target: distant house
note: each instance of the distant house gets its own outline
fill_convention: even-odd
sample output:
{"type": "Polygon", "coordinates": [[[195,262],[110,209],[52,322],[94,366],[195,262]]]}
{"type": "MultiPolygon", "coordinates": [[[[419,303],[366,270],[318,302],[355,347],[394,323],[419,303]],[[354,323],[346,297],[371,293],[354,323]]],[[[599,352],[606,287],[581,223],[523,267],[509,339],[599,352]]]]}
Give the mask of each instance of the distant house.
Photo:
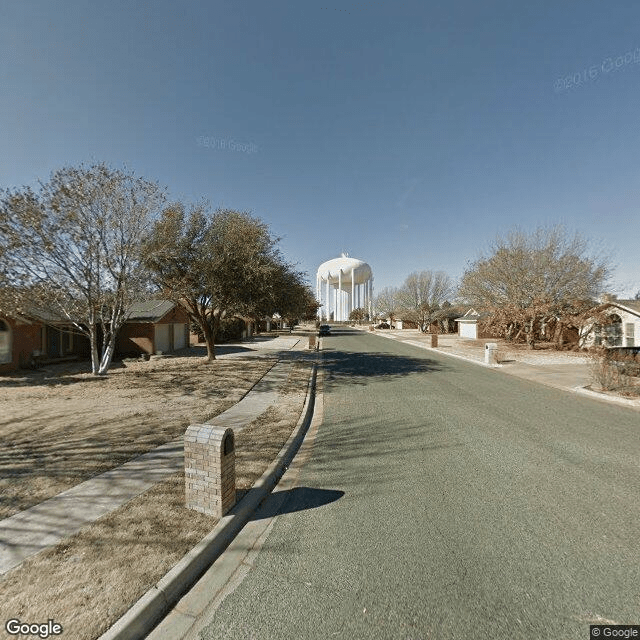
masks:
{"type": "MultiPolygon", "coordinates": [[[[431,322],[424,331],[432,333],[445,333],[457,332],[457,325],[456,318],[464,309],[446,303],[443,307],[434,311],[431,316],[431,322]]],[[[397,329],[411,329],[416,330],[422,327],[416,319],[417,313],[407,314],[400,312],[394,316],[394,327],[397,329]]],[[[382,320],[391,326],[390,318],[387,317],[382,320]]]]}
{"type": "Polygon", "coordinates": [[[614,296],[604,296],[601,303],[595,310],[599,312],[605,312],[610,319],[609,323],[602,325],[592,325],[582,328],[580,332],[582,337],[581,346],[587,347],[592,346],[603,346],[608,348],[625,347],[640,347],[640,300],[632,300],[618,299],[614,296]]]}
{"type": "MultiPolygon", "coordinates": [[[[419,329],[419,325],[416,321],[405,318],[399,317],[394,316],[394,327],[397,329],[419,329]]],[[[391,318],[387,318],[383,321],[391,326],[391,318]]]]}
{"type": "Polygon", "coordinates": [[[458,325],[458,334],[460,338],[476,339],[479,337],[478,330],[478,322],[480,318],[480,314],[475,308],[470,307],[463,316],[456,318],[455,321],[458,325]]]}
{"type": "Polygon", "coordinates": [[[33,319],[41,325],[41,336],[40,359],[46,361],[53,361],[63,359],[89,359],[91,355],[90,342],[88,336],[79,332],[68,320],[49,312],[40,311],[30,314],[33,319]]]}
{"type": "Polygon", "coordinates": [[[0,317],[0,373],[5,373],[30,366],[35,361],[43,363],[90,357],[89,341],[87,337],[79,333],[68,322],[48,314],[34,314],[11,317],[4,315],[0,317]]]}
{"type": "Polygon", "coordinates": [[[0,316],[0,374],[8,373],[22,367],[27,366],[34,354],[39,355],[42,348],[42,341],[41,324],[26,318],[14,318],[6,316],[0,316]]]}
{"type": "Polygon", "coordinates": [[[135,303],[127,310],[125,322],[118,333],[116,344],[116,353],[121,356],[137,356],[145,354],[169,353],[189,346],[189,318],[187,312],[181,305],[169,300],[152,300],[143,302],[135,303]]]}
{"type": "Polygon", "coordinates": [[[454,320],[457,326],[457,333],[461,338],[476,339],[492,338],[496,336],[489,330],[482,328],[482,321],[486,321],[491,315],[484,311],[479,311],[473,307],[468,307],[464,314],[454,320]]]}

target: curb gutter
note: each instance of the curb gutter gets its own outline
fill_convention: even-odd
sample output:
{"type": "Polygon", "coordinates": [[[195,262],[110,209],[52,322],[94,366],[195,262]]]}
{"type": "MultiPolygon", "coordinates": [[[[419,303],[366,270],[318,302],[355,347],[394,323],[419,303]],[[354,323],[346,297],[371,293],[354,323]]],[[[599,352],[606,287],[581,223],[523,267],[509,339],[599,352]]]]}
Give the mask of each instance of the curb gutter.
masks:
{"type": "Polygon", "coordinates": [[[580,394],[604,401],[613,402],[624,405],[634,407],[640,407],[640,399],[638,400],[624,398],[620,398],[615,396],[611,396],[605,393],[595,391],[584,387],[579,386],[574,388],[574,391],[580,394]]]}
{"type": "Polygon", "coordinates": [[[309,426],[314,412],[317,365],[314,362],[308,384],[306,397],[301,416],[296,427],[275,459],[238,504],[235,505],[227,515],[221,518],[213,530],[190,551],[153,587],[148,590],[115,624],[100,636],[98,640],[142,640],[163,618],[223,552],[248,521],[260,503],[279,481],[298,450],[309,426]]]}

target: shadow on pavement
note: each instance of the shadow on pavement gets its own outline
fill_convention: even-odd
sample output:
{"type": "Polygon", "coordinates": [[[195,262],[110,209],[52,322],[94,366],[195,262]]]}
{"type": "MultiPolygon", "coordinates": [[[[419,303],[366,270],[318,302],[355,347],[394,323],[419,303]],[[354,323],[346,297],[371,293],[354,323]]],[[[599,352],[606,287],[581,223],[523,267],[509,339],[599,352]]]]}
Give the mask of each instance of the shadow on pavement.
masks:
{"type": "Polygon", "coordinates": [[[316,489],[307,487],[295,487],[295,488],[279,492],[271,493],[264,501],[251,519],[256,520],[270,518],[280,514],[292,513],[317,508],[329,504],[338,500],[344,495],[345,491],[335,490],[316,489]]]}
{"type": "MultiPolygon", "coordinates": [[[[254,352],[256,350],[238,345],[216,345],[215,350],[215,356],[232,354],[245,352],[248,353],[254,352]]],[[[204,351],[203,357],[206,357],[206,348],[204,351]]]]}
{"type": "Polygon", "coordinates": [[[417,373],[425,373],[443,371],[446,366],[432,359],[409,356],[397,355],[381,352],[373,352],[361,353],[334,351],[325,351],[324,356],[325,381],[330,382],[338,380],[355,384],[367,384],[367,379],[374,378],[395,378],[417,373]]]}

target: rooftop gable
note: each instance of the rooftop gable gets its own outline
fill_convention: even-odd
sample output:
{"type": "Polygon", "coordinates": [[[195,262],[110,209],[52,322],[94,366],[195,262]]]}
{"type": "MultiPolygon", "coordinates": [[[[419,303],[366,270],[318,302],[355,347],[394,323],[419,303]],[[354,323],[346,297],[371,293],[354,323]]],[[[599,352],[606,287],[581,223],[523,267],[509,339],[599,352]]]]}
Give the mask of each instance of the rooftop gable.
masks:
{"type": "Polygon", "coordinates": [[[125,317],[125,321],[130,322],[157,322],[174,309],[176,303],[170,300],[159,300],[157,299],[134,303],[128,308],[125,317]]]}
{"type": "Polygon", "coordinates": [[[640,300],[625,300],[617,299],[606,302],[602,307],[610,306],[614,306],[623,309],[640,317],[640,300]]]}

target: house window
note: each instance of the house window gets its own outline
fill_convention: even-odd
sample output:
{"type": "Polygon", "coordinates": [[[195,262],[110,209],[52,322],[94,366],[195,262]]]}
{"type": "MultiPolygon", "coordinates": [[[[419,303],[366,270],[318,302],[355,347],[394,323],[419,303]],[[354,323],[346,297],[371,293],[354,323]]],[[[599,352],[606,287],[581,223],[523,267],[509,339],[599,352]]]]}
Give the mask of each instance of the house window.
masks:
{"type": "Polygon", "coordinates": [[[11,333],[9,325],[0,319],[0,363],[10,363],[12,360],[12,356],[11,333]]]}
{"type": "Polygon", "coordinates": [[[625,323],[625,346],[630,347],[635,346],[634,328],[634,323],[625,323]]]}
{"type": "Polygon", "coordinates": [[[606,339],[605,345],[608,347],[622,346],[622,339],[623,335],[622,326],[622,319],[616,314],[610,315],[610,322],[604,328],[604,336],[606,339]]]}

